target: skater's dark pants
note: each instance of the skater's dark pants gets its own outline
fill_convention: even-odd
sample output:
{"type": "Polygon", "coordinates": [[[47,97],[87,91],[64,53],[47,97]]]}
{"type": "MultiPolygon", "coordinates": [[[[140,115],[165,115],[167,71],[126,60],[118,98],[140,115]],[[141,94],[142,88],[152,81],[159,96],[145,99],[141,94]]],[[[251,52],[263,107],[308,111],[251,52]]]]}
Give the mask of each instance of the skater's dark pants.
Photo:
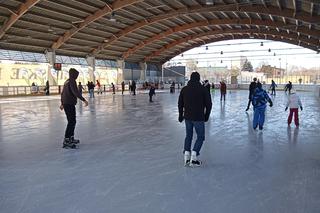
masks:
{"type": "Polygon", "coordinates": [[[69,137],[74,136],[74,132],[76,124],[76,115],[75,106],[73,105],[65,104],[63,105],[64,109],[67,119],[68,122],[67,127],[65,133],[65,138],[71,138],[69,137]]]}
{"type": "Polygon", "coordinates": [[[262,106],[256,107],[254,107],[254,113],[253,124],[253,128],[257,128],[258,124],[260,128],[263,128],[264,123],[265,119],[265,115],[266,105],[262,106]]]}
{"type": "Polygon", "coordinates": [[[149,102],[153,102],[152,97],[152,95],[149,95],[149,102]]]}
{"type": "Polygon", "coordinates": [[[225,95],[225,93],[221,93],[221,97],[220,100],[223,100],[221,99],[225,100],[226,93],[225,95]]]}
{"type": "Polygon", "coordinates": [[[290,125],[292,121],[293,115],[294,113],[294,121],[296,126],[300,125],[299,124],[298,109],[299,108],[290,108],[290,112],[288,118],[288,125],[290,125]]]}
{"type": "Polygon", "coordinates": [[[253,99],[249,98],[248,105],[247,104],[247,109],[249,109],[252,102],[252,100],[253,99]]]}
{"type": "Polygon", "coordinates": [[[191,151],[191,148],[193,136],[193,129],[194,127],[197,135],[197,139],[194,145],[193,150],[194,151],[199,155],[203,142],[205,139],[205,128],[204,121],[195,121],[185,120],[186,131],[186,135],[184,147],[184,151],[191,151]]]}
{"type": "Polygon", "coordinates": [[[272,95],[276,95],[276,91],[275,88],[272,88],[271,96],[272,95]]]}

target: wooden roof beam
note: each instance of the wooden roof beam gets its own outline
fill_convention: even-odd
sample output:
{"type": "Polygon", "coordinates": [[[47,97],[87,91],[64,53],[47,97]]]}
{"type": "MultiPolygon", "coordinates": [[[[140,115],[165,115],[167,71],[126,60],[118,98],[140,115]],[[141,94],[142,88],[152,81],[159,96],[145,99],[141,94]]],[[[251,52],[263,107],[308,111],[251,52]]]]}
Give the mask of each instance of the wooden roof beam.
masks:
{"type": "MultiPolygon", "coordinates": [[[[278,32],[280,32],[279,28],[280,28],[289,32],[300,32],[306,35],[311,35],[315,37],[319,37],[319,32],[310,30],[308,28],[304,27],[297,28],[296,30],[290,30],[286,28],[287,25],[281,22],[274,22],[266,20],[262,20],[242,19],[241,20],[235,19],[222,19],[220,20],[211,20],[207,22],[206,21],[202,21],[184,25],[179,26],[168,30],[162,33],[156,35],[141,42],[134,47],[123,53],[122,57],[127,58],[135,52],[143,48],[147,45],[151,44],[158,40],[162,39],[178,32],[192,29],[200,27],[213,26],[226,25],[228,26],[236,24],[241,25],[246,25],[250,30],[250,26],[262,26],[266,26],[268,30],[271,27],[276,28],[278,32]]],[[[221,26],[219,30],[222,30],[221,26]]],[[[237,29],[240,31],[242,29],[237,29]]]]}
{"type": "Polygon", "coordinates": [[[59,38],[56,42],[55,41],[51,47],[53,49],[58,49],[75,34],[79,31],[87,26],[91,23],[103,17],[107,14],[111,12],[128,6],[142,1],[144,0],[117,0],[113,2],[111,6],[107,4],[101,9],[97,11],[93,14],[85,18],[83,22],[79,24],[78,28],[73,28],[65,32],[63,36],[59,37],[59,38]]]}
{"type": "MultiPolygon", "coordinates": [[[[293,10],[291,9],[284,9],[281,11],[276,7],[270,6],[266,8],[261,5],[253,5],[255,6],[247,5],[239,5],[229,4],[227,5],[219,5],[199,7],[200,6],[195,6],[187,8],[181,8],[168,13],[153,17],[149,18],[148,21],[144,20],[141,21],[118,32],[117,34],[119,38],[123,37],[135,30],[150,24],[171,18],[177,16],[193,13],[206,12],[214,12],[214,11],[218,12],[225,11],[230,12],[234,11],[243,12],[264,14],[268,14],[273,21],[272,15],[289,18],[292,18],[293,10]]],[[[310,17],[310,15],[305,15],[305,13],[300,13],[296,15],[296,18],[301,20],[305,22],[311,22],[311,23],[320,21],[320,16],[314,17],[310,17]]],[[[116,40],[107,38],[105,39],[109,39],[109,42],[103,43],[93,50],[90,54],[97,54],[105,47],[112,44],[116,40]]]]}
{"type": "MultiPolygon", "coordinates": [[[[246,35],[240,35],[228,34],[224,34],[223,37],[205,40],[206,45],[207,44],[215,42],[228,40],[235,39],[246,39],[250,38],[246,35]]],[[[261,34],[257,34],[256,38],[259,39],[264,39],[268,40],[279,41],[288,43],[296,45],[299,45],[299,42],[292,40],[286,38],[282,39],[279,37],[274,37],[266,35],[261,34]]],[[[183,49],[177,50],[180,52],[184,52],[197,47],[198,47],[205,44],[198,42],[190,46],[183,49]]],[[[175,54],[172,54],[164,59],[161,63],[165,63],[167,61],[171,59],[177,55],[179,55],[176,51],[175,54]]],[[[308,44],[302,44],[299,46],[317,51],[317,47],[306,45],[308,44]]]]}
{"type": "Polygon", "coordinates": [[[30,8],[31,8],[41,0],[27,0],[26,2],[21,5],[20,6],[16,12],[12,13],[9,19],[5,22],[0,30],[0,40],[4,35],[8,30],[9,30],[11,26],[15,24],[19,19],[21,17],[27,12],[28,12],[30,8]]]}

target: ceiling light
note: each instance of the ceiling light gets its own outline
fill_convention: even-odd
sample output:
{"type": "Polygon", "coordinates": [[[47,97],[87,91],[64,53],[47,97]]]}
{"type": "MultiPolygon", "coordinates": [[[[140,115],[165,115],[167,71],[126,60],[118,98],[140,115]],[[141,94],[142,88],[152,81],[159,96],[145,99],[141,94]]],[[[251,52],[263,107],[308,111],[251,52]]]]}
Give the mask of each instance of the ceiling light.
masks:
{"type": "Polygon", "coordinates": [[[48,28],[48,32],[53,32],[54,31],[50,25],[48,28]]]}
{"type": "Polygon", "coordinates": [[[207,51],[209,49],[207,45],[206,48],[207,51]]]}
{"type": "Polygon", "coordinates": [[[104,40],[105,44],[106,43],[110,41],[107,39],[104,40]]]}
{"type": "Polygon", "coordinates": [[[263,42],[261,42],[260,46],[264,46],[263,42]]]}
{"type": "Polygon", "coordinates": [[[268,52],[271,52],[271,49],[269,47],[268,52]]]}
{"type": "Polygon", "coordinates": [[[110,19],[109,20],[109,21],[116,22],[115,13],[116,12],[112,12],[111,15],[110,19]]]}
{"type": "Polygon", "coordinates": [[[147,10],[151,10],[163,7],[166,7],[168,5],[157,5],[159,6],[154,6],[146,8],[147,10]]]}
{"type": "Polygon", "coordinates": [[[70,23],[75,24],[76,24],[84,22],[84,20],[76,20],[78,21],[73,21],[70,23]]]}
{"type": "Polygon", "coordinates": [[[206,5],[213,5],[214,4],[213,0],[206,0],[206,5]]]}
{"type": "Polygon", "coordinates": [[[220,54],[223,55],[223,51],[221,51],[220,54]]]}
{"type": "Polygon", "coordinates": [[[221,60],[221,63],[223,63],[223,60],[221,60]]]}

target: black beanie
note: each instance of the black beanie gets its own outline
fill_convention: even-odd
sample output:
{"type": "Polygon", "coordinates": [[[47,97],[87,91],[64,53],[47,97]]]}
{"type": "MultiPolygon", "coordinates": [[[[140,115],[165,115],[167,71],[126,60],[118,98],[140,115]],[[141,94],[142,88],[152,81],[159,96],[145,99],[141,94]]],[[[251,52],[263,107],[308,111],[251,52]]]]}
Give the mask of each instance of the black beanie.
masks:
{"type": "Polygon", "coordinates": [[[190,77],[191,82],[192,81],[199,82],[200,80],[200,74],[197,72],[192,72],[192,73],[190,77]]]}

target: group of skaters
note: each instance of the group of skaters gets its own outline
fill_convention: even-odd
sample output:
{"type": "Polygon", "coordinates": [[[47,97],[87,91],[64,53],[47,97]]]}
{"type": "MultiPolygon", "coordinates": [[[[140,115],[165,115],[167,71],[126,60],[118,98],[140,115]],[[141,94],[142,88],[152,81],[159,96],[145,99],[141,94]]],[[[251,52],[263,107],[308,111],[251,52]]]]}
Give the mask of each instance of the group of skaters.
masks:
{"type": "MultiPolygon", "coordinates": [[[[200,82],[200,74],[196,72],[193,72],[187,85],[181,90],[178,102],[178,106],[179,114],[178,121],[181,122],[185,120],[186,135],[184,145],[184,165],[193,167],[195,166],[199,166],[203,163],[198,158],[202,146],[205,139],[205,127],[204,123],[209,120],[212,104],[210,92],[210,85],[208,81],[204,81],[203,85],[200,82]],[[198,136],[192,148],[193,128],[198,136]]],[[[268,102],[270,107],[272,107],[273,103],[266,90],[264,90],[261,83],[255,77],[249,88],[249,102],[246,111],[248,111],[252,103],[254,112],[253,125],[254,131],[258,128],[263,131],[263,127],[265,118],[265,112],[268,102]]],[[[285,109],[286,112],[290,107],[290,111],[287,122],[289,127],[291,123],[293,115],[295,116],[294,122],[297,127],[299,126],[298,110],[303,108],[300,98],[292,88],[292,84],[290,81],[285,88],[285,92],[288,92],[288,98],[285,109]]],[[[220,82],[221,100],[225,100],[226,86],[224,82],[220,82]]],[[[275,94],[275,89],[276,85],[273,80],[271,86],[272,94],[275,94]]]]}
{"type": "MultiPolygon", "coordinates": [[[[201,84],[200,79],[200,74],[197,72],[193,72],[187,85],[181,89],[178,101],[178,110],[179,112],[178,121],[182,123],[185,119],[186,136],[184,142],[184,147],[183,151],[184,155],[184,166],[199,166],[203,163],[198,159],[205,137],[205,124],[209,119],[212,107],[212,102],[210,92],[210,87],[209,82],[205,81],[205,84],[201,84]],[[194,128],[197,135],[197,138],[192,149],[193,132],[194,128]]],[[[65,111],[68,122],[65,133],[63,144],[63,148],[76,148],[76,146],[80,141],[74,138],[74,133],[76,122],[76,113],[75,106],[78,98],[85,103],[85,106],[88,106],[88,102],[82,95],[76,84],[76,80],[79,74],[77,70],[72,67],[69,71],[69,79],[65,82],[61,97],[61,102],[60,109],[65,111]]],[[[260,84],[255,77],[249,88],[249,100],[247,110],[249,110],[251,104],[253,105],[254,113],[253,128],[262,130],[264,122],[267,103],[272,107],[273,103],[267,92],[263,88],[261,82],[260,84]]],[[[301,101],[299,97],[292,88],[292,83],[288,95],[288,99],[285,110],[290,109],[290,113],[288,119],[288,125],[290,125],[294,113],[296,126],[299,126],[298,112],[298,108],[303,109],[301,101]]],[[[155,93],[155,88],[152,84],[149,91],[150,101],[152,103],[152,97],[155,93]]],[[[223,84],[226,84],[221,81],[222,90],[226,89],[223,84]]],[[[122,88],[124,88],[124,81],[122,84],[122,88]]]]}
{"type": "MultiPolygon", "coordinates": [[[[246,111],[248,111],[252,103],[254,112],[253,124],[253,128],[257,130],[257,126],[262,131],[265,119],[265,112],[268,102],[270,107],[272,107],[273,103],[271,99],[266,90],[264,90],[261,83],[255,77],[249,87],[249,95],[248,99],[249,99],[248,103],[246,111]]],[[[289,81],[285,88],[285,92],[288,96],[288,97],[285,109],[286,112],[290,107],[290,112],[288,116],[287,123],[289,127],[292,122],[293,114],[294,116],[294,121],[297,128],[299,125],[299,118],[298,111],[303,109],[302,103],[300,97],[296,93],[296,92],[292,87],[292,82],[289,81]]],[[[277,87],[276,83],[272,80],[271,86],[270,87],[271,91],[271,95],[276,95],[275,91],[275,87],[277,87]]]]}

